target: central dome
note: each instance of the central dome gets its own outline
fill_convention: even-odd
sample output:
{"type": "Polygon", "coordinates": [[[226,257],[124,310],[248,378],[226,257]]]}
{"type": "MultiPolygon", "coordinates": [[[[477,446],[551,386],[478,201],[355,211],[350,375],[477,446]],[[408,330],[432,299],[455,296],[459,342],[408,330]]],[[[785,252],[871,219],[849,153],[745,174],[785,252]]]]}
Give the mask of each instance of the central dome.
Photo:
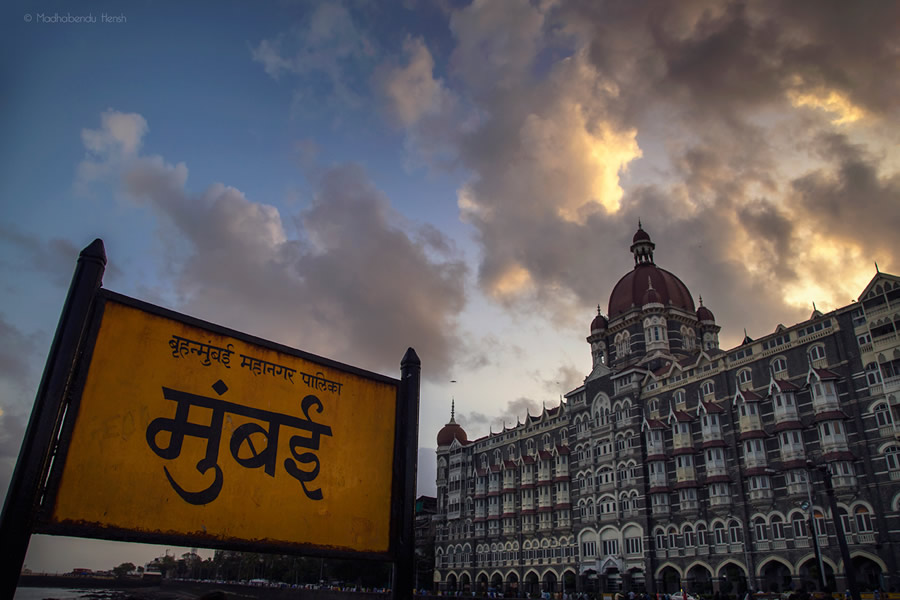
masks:
{"type": "Polygon", "coordinates": [[[640,226],[634,237],[631,249],[635,256],[635,266],[633,270],[622,277],[613,289],[609,300],[608,318],[612,319],[636,307],[642,306],[648,291],[652,288],[655,293],[649,294],[665,306],[679,308],[695,314],[695,308],[692,296],[685,284],[676,276],[668,271],[657,267],[653,261],[653,251],[655,247],[649,236],[640,226]]]}
{"type": "Polygon", "coordinates": [[[621,278],[614,288],[609,300],[608,315],[610,319],[620,315],[635,307],[640,307],[651,284],[663,305],[675,307],[694,313],[695,309],[691,295],[685,284],[676,276],[668,271],[660,268],[653,264],[641,264],[621,278]]]}

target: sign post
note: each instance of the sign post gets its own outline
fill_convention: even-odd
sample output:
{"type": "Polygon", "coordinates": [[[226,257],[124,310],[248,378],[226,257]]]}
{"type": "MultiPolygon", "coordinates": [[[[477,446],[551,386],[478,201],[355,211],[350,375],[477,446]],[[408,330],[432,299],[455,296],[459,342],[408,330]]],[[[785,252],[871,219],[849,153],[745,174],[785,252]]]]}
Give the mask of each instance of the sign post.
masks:
{"type": "Polygon", "coordinates": [[[2,540],[18,540],[14,556],[4,566],[12,583],[5,596],[11,598],[31,533],[40,533],[248,551],[393,561],[395,594],[406,599],[412,593],[414,561],[413,521],[420,375],[420,360],[411,347],[403,358],[399,380],[314,355],[193,318],[100,288],[101,269],[79,274],[98,241],[83,252],[70,295],[81,310],[65,309],[60,324],[62,353],[54,347],[38,396],[29,429],[3,515],[2,540]]]}
{"type": "Polygon", "coordinates": [[[49,467],[54,443],[58,435],[74,366],[97,291],[101,285],[106,263],[105,249],[102,240],[97,239],[81,252],[51,347],[10,484],[0,520],[0,537],[3,541],[5,560],[0,561],[0,598],[13,598],[27,550],[39,500],[49,467]]]}

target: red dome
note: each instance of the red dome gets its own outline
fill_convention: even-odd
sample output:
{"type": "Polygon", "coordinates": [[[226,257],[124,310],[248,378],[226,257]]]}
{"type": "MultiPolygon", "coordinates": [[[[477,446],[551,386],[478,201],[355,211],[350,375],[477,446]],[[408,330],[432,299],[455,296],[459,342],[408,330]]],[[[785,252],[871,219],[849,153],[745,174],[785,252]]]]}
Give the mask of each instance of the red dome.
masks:
{"type": "Polygon", "coordinates": [[[594,331],[601,331],[606,330],[608,326],[608,322],[606,318],[600,313],[598,305],[598,313],[591,323],[590,330],[593,334],[594,331]]]}
{"type": "Polygon", "coordinates": [[[468,442],[467,435],[463,428],[452,419],[451,422],[447,424],[438,432],[437,439],[437,446],[449,446],[453,441],[455,439],[464,444],[468,442]]]}
{"type": "Polygon", "coordinates": [[[702,305],[697,309],[697,316],[698,320],[703,321],[715,321],[713,313],[706,307],[702,305]]]}
{"type": "MultiPolygon", "coordinates": [[[[608,314],[610,319],[622,314],[636,306],[642,306],[644,302],[644,297],[651,284],[658,296],[658,300],[661,304],[682,309],[694,313],[695,309],[691,294],[683,282],[676,276],[650,262],[637,265],[633,270],[620,279],[613,290],[609,301],[608,314]]],[[[636,236],[644,231],[639,230],[636,236]]]]}
{"type": "Polygon", "coordinates": [[[656,289],[652,287],[648,287],[642,298],[641,305],[654,304],[662,304],[663,302],[661,297],[659,293],[656,289]]]}
{"type": "Polygon", "coordinates": [[[639,224],[639,227],[633,237],[632,244],[636,243],[640,241],[650,241],[651,239],[648,233],[642,229],[639,224]]]}

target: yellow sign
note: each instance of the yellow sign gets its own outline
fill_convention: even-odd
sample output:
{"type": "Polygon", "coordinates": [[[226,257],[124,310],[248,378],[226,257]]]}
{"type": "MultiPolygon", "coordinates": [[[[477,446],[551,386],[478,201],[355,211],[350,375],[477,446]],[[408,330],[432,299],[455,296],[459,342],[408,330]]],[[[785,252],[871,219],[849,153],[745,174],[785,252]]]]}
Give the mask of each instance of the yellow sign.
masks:
{"type": "Polygon", "coordinates": [[[315,546],[334,550],[383,553],[389,550],[393,455],[397,385],[312,361],[108,300],[94,348],[50,522],[213,540],[315,546]]]}

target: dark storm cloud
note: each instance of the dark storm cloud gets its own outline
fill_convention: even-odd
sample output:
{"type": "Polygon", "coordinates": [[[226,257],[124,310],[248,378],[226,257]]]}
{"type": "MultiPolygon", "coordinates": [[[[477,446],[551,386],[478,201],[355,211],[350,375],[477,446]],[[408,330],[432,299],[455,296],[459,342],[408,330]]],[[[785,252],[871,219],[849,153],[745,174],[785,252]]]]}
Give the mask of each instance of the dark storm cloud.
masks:
{"type": "MultiPolygon", "coordinates": [[[[836,281],[822,281],[820,273],[839,259],[819,256],[812,247],[843,236],[849,245],[872,247],[867,223],[880,218],[850,213],[856,197],[872,216],[885,207],[875,232],[897,222],[896,175],[879,172],[875,164],[842,146],[843,158],[834,158],[835,144],[814,136],[820,128],[833,132],[843,123],[864,119],[854,133],[878,135],[896,126],[900,52],[894,33],[900,10],[896,3],[636,2],[573,1],[548,5],[518,4],[520,14],[509,22],[529,23],[515,32],[515,46],[528,50],[510,62],[503,45],[478,43],[486,34],[475,20],[455,19],[453,30],[460,48],[453,59],[458,73],[472,71],[466,82],[474,88],[483,118],[460,146],[460,158],[474,176],[459,195],[463,217],[474,226],[483,249],[478,283],[504,305],[531,311],[537,306],[559,319],[573,319],[583,307],[585,321],[593,316],[588,306],[605,303],[615,282],[632,264],[628,248],[639,217],[657,244],[656,263],[675,272],[726,323],[723,344],[738,343],[744,325],[754,337],[774,330],[773,315],[789,324],[807,318],[810,308],[797,306],[805,284],[818,285],[828,296],[845,301],[842,270],[836,281]],[[565,58],[542,66],[546,79],[533,78],[536,63],[522,63],[563,38],[571,33],[571,50],[565,58]],[[479,47],[493,55],[466,62],[466,48],[479,47]],[[617,168],[601,182],[593,178],[611,163],[617,168]],[[514,76],[501,77],[493,71],[507,67],[514,76]],[[625,168],[641,170],[632,182],[625,168]],[[638,152],[628,146],[633,138],[642,144],[638,152]],[[822,223],[819,231],[810,231],[810,222],[822,223]],[[580,147],[566,140],[587,139],[580,147]]],[[[486,3],[476,1],[465,9],[467,16],[490,10],[486,3]]],[[[897,248],[881,241],[881,252],[897,257],[897,248]]]]}
{"type": "MultiPolygon", "coordinates": [[[[0,228],[0,242],[5,242],[24,254],[24,262],[37,271],[49,275],[54,285],[61,286],[68,286],[75,268],[76,262],[81,249],[69,240],[58,238],[46,240],[37,235],[30,234],[3,224],[0,228]]],[[[115,278],[121,275],[121,271],[114,265],[108,264],[106,272],[107,278],[115,278]]]]}
{"type": "Polygon", "coordinates": [[[42,334],[27,335],[0,315],[0,498],[5,497],[6,489],[16,461],[36,388],[40,369],[43,365],[42,355],[45,338],[42,334]]]}
{"type": "Polygon", "coordinates": [[[900,7],[896,3],[871,1],[851,3],[837,1],[759,2],[690,1],[673,3],[660,0],[644,2],[605,2],[579,1],[562,4],[563,20],[589,39],[590,57],[603,76],[609,76],[620,85],[622,105],[628,105],[628,111],[642,110],[649,104],[675,101],[696,118],[708,119],[711,113],[725,119],[740,119],[740,112],[769,104],[781,104],[787,91],[809,92],[825,89],[838,91],[872,113],[896,113],[899,89],[896,77],[884,77],[900,68],[900,52],[895,42],[896,23],[900,21],[900,7]]]}
{"type": "Polygon", "coordinates": [[[407,347],[415,347],[422,361],[425,377],[444,380],[461,345],[456,320],[465,303],[464,281],[467,271],[452,241],[435,228],[411,223],[393,209],[388,198],[372,185],[363,169],[352,164],[320,169],[313,161],[304,165],[314,194],[311,204],[293,218],[297,236],[289,238],[278,208],[249,200],[240,190],[216,182],[200,194],[187,192],[188,169],[184,164],[170,165],[160,156],[139,156],[140,138],[122,132],[147,131],[144,117],[110,110],[103,114],[101,130],[86,130],[85,139],[104,141],[90,146],[81,171],[90,174],[82,183],[112,177],[127,197],[152,207],[161,217],[158,230],[161,263],[168,279],[175,281],[176,303],[185,313],[366,368],[396,373],[407,347]],[[121,152],[123,137],[135,151],[121,152]]]}
{"type": "Polygon", "coordinates": [[[178,275],[184,310],[302,348],[373,369],[395,372],[408,345],[416,348],[430,377],[444,377],[458,347],[455,319],[465,303],[463,281],[466,270],[449,241],[435,229],[408,223],[391,208],[389,200],[372,185],[361,168],[350,165],[325,170],[316,182],[313,203],[295,219],[303,238],[288,241],[277,209],[250,201],[237,189],[215,184],[198,197],[188,196],[183,187],[185,174],[156,160],[142,160],[125,173],[127,192],[149,202],[172,221],[192,247],[186,258],[171,266],[178,275]]]}
{"type": "MultiPolygon", "coordinates": [[[[491,416],[478,411],[473,411],[466,413],[458,412],[456,416],[457,422],[466,429],[468,437],[471,440],[488,435],[489,431],[501,431],[504,426],[509,427],[515,426],[519,422],[525,422],[528,415],[540,415],[544,406],[539,402],[528,397],[520,397],[514,400],[507,401],[506,407],[491,416]]],[[[553,402],[551,406],[555,405],[559,402],[553,402]]]]}
{"type": "Polygon", "coordinates": [[[900,244],[897,237],[897,227],[900,222],[900,173],[883,174],[884,167],[879,157],[872,155],[863,145],[851,143],[845,135],[826,133],[818,137],[820,151],[827,161],[826,165],[792,181],[793,196],[802,212],[803,218],[810,220],[824,234],[833,239],[862,245],[872,259],[883,257],[896,257],[900,252],[900,244]]]}

